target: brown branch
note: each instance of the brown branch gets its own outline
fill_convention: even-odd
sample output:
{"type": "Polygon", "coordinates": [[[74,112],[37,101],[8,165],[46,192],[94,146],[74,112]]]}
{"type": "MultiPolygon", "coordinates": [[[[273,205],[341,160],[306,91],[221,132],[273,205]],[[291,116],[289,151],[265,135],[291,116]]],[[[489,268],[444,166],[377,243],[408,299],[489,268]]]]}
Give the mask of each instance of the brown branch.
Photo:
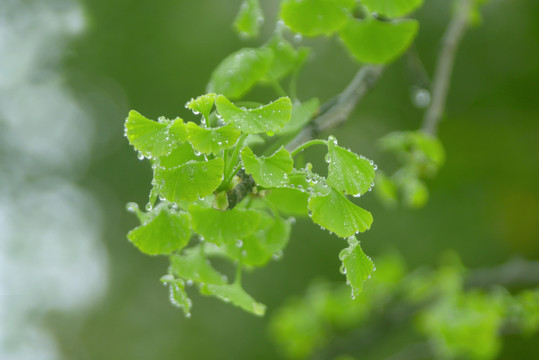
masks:
{"type": "Polygon", "coordinates": [[[315,138],[321,133],[342,125],[346,121],[356,105],[371,88],[375,85],[383,70],[383,66],[363,66],[354,77],[347,87],[337,96],[322,106],[320,114],[314,118],[286,147],[288,150],[292,150],[305,142],[315,138]]]}
{"type": "Polygon", "coordinates": [[[431,89],[432,99],[431,105],[427,110],[423,119],[422,130],[432,135],[436,135],[438,125],[444,112],[447,95],[449,88],[451,75],[453,68],[457,50],[463,36],[469,25],[470,14],[474,0],[457,0],[457,8],[454,15],[449,24],[443,37],[438,57],[431,89]]]}

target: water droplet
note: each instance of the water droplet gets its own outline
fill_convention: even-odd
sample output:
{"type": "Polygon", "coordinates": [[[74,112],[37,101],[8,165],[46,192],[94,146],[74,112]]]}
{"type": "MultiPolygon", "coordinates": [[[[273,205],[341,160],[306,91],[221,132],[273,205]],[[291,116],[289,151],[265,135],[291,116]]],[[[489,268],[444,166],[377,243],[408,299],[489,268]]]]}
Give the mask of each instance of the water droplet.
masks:
{"type": "Polygon", "coordinates": [[[271,130],[266,133],[266,134],[271,137],[274,136],[275,133],[273,133],[275,132],[271,130]]]}
{"type": "Polygon", "coordinates": [[[431,95],[429,91],[429,90],[422,88],[417,87],[413,87],[411,90],[411,98],[414,105],[419,108],[425,108],[430,104],[431,100],[431,95]]]}
{"type": "Polygon", "coordinates": [[[192,286],[193,284],[193,280],[190,279],[186,281],[186,283],[188,286],[192,286]]]}
{"type": "Polygon", "coordinates": [[[139,160],[143,160],[145,157],[140,151],[138,154],[138,158],[139,160]]]}
{"type": "Polygon", "coordinates": [[[241,240],[237,240],[236,242],[236,246],[241,248],[242,246],[243,248],[243,241],[241,240]]]}
{"type": "Polygon", "coordinates": [[[297,33],[294,37],[294,41],[298,43],[302,41],[303,38],[301,34],[297,33]]]}

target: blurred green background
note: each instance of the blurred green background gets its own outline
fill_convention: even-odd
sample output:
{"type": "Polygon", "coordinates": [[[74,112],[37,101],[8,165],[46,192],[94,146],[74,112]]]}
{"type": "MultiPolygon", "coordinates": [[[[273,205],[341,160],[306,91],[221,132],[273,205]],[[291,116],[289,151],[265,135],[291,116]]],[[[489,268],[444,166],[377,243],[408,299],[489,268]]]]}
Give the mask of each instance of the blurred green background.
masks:
{"type": "MultiPolygon", "coordinates": [[[[0,359],[276,359],[281,357],[268,336],[268,318],[289,296],[302,294],[309,282],[319,278],[345,282],[339,271],[338,253],[347,243],[299,218],[283,258],[245,276],[245,289],[268,306],[267,316],[260,319],[214,299],[193,294],[193,317],[188,319],[168,302],[168,292],[157,279],[166,272],[167,259],[145,256],[127,241],[125,234],[138,223],[124,208],[129,200],[144,205],[150,188],[151,170],[148,162],[141,162],[123,136],[123,124],[129,108],[155,119],[159,116],[191,118],[184,104],[192,97],[203,94],[212,69],[227,55],[243,46],[258,46],[271,33],[278,8],[278,1],[261,1],[266,14],[261,41],[242,41],[231,28],[241,1],[123,0],[1,0],[0,9],[0,359]]],[[[539,2],[528,0],[491,0],[483,11],[483,24],[467,32],[458,53],[444,120],[439,133],[447,153],[447,162],[437,177],[428,183],[431,196],[425,209],[384,208],[373,195],[362,197],[360,203],[374,214],[373,228],[361,237],[365,253],[374,256],[397,248],[411,268],[436,263],[444,250],[455,249],[469,268],[493,266],[516,256],[539,260],[539,2]]],[[[423,114],[410,100],[411,89],[416,84],[404,58],[391,64],[374,90],[360,104],[346,125],[334,132],[340,144],[374,160],[382,170],[396,167],[393,157],[378,150],[376,140],[390,131],[418,129],[423,114]]],[[[340,92],[359,68],[335,38],[303,39],[314,51],[299,79],[298,90],[301,100],[317,97],[323,102],[340,92]]],[[[422,25],[415,46],[431,75],[440,38],[450,17],[450,3],[444,0],[427,0],[416,15],[422,25]]],[[[500,359],[532,359],[539,351],[536,339],[514,339],[505,343],[500,359]]],[[[270,89],[258,88],[247,99],[266,101],[276,97],[270,89]]],[[[313,159],[324,155],[312,150],[313,159]]]]}

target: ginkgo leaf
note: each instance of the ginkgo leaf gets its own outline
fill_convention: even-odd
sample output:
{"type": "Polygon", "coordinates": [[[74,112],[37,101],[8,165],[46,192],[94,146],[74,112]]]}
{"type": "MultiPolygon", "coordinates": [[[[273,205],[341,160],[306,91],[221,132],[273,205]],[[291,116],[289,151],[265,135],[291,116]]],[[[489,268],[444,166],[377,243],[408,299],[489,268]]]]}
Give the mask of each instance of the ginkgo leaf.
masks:
{"type": "Polygon", "coordinates": [[[188,162],[194,160],[196,161],[203,160],[202,156],[195,154],[193,147],[188,143],[179,143],[170,154],[156,158],[156,162],[159,167],[166,169],[170,169],[175,168],[188,162]]]}
{"type": "Polygon", "coordinates": [[[130,231],[127,236],[129,240],[143,252],[150,255],[165,254],[169,254],[173,251],[180,249],[187,245],[190,237],[189,218],[187,214],[177,213],[162,206],[158,214],[140,226],[130,231]]]}
{"type": "Polygon", "coordinates": [[[349,22],[340,30],[340,35],[345,44],[348,49],[357,60],[361,62],[376,64],[384,64],[392,61],[402,54],[411,44],[417,33],[419,25],[417,21],[409,19],[390,22],[379,21],[374,19],[365,19],[363,20],[354,20],[349,22]]]}
{"type": "Polygon", "coordinates": [[[298,216],[308,216],[308,207],[307,207],[309,195],[306,191],[302,191],[294,188],[277,188],[271,190],[266,196],[276,207],[278,211],[284,214],[298,216]]]}
{"type": "Polygon", "coordinates": [[[234,146],[241,133],[231,125],[227,125],[223,127],[215,128],[203,128],[192,122],[187,123],[188,135],[188,140],[192,145],[195,150],[207,154],[211,153],[216,154],[222,150],[230,148],[234,146]]]}
{"type": "Polygon", "coordinates": [[[258,316],[263,316],[267,307],[263,304],[257,302],[237,283],[232,284],[222,285],[216,285],[208,284],[201,287],[201,293],[215,296],[226,302],[228,302],[258,316]]]}
{"type": "Polygon", "coordinates": [[[368,9],[381,15],[392,18],[405,16],[409,14],[422,5],[423,0],[362,0],[363,4],[368,7],[368,9]]]}
{"type": "Polygon", "coordinates": [[[269,104],[253,109],[246,109],[240,108],[231,103],[225,96],[219,95],[216,100],[216,104],[218,112],[226,123],[232,124],[241,131],[248,134],[255,134],[267,132],[274,132],[280,129],[290,120],[292,108],[291,100],[287,97],[280,98],[269,104]]]}
{"type": "Polygon", "coordinates": [[[289,122],[285,124],[283,128],[279,132],[280,135],[288,134],[296,132],[303,128],[312,118],[317,111],[319,107],[319,101],[317,98],[313,98],[305,102],[301,103],[298,101],[294,102],[291,114],[291,118],[289,122]]]}
{"type": "Polygon", "coordinates": [[[189,212],[191,216],[191,225],[194,231],[204,237],[205,240],[219,245],[225,243],[235,243],[256,231],[261,216],[259,211],[246,209],[235,208],[231,210],[223,211],[211,208],[205,208],[195,205],[189,206],[189,212]]]}
{"type": "Polygon", "coordinates": [[[362,290],[364,281],[371,277],[370,276],[374,269],[374,265],[372,261],[363,251],[358,240],[354,237],[350,237],[348,240],[349,246],[341,251],[338,258],[342,261],[341,272],[346,275],[347,283],[352,287],[352,297],[356,297],[362,290]]]}
{"type": "Polygon", "coordinates": [[[192,303],[190,299],[189,299],[185,290],[185,282],[181,279],[177,279],[169,274],[164,276],[160,280],[164,285],[169,287],[169,297],[170,301],[173,305],[182,309],[186,317],[190,317],[190,312],[192,303]]]}
{"type": "Polygon", "coordinates": [[[202,284],[215,284],[219,285],[226,284],[227,281],[225,276],[213,268],[203,253],[201,252],[200,245],[190,248],[182,254],[174,254],[170,256],[170,270],[173,275],[188,280],[202,284]]]}
{"type": "Polygon", "coordinates": [[[216,158],[208,161],[190,161],[176,168],[169,169],[161,168],[157,168],[154,174],[156,183],[162,183],[161,188],[161,193],[163,197],[172,202],[178,203],[182,200],[193,201],[211,194],[221,184],[223,177],[224,162],[222,158],[216,158]]]}
{"type": "Polygon", "coordinates": [[[252,175],[256,183],[261,186],[266,188],[279,187],[287,183],[287,175],[293,170],[293,160],[290,154],[282,145],[281,148],[269,157],[256,157],[249,147],[244,147],[241,153],[241,157],[246,173],[252,175]]]}
{"type": "Polygon", "coordinates": [[[248,266],[261,266],[265,264],[278,254],[280,254],[288,242],[290,236],[291,226],[290,221],[278,217],[271,216],[264,212],[261,217],[261,220],[258,226],[258,230],[252,234],[233,244],[227,244],[224,249],[229,257],[235,260],[241,260],[241,263],[248,266]]]}
{"type": "Polygon", "coordinates": [[[248,38],[253,38],[258,36],[260,27],[263,23],[264,19],[262,11],[260,7],[259,0],[244,0],[241,6],[237,16],[234,22],[234,27],[239,34],[248,38]]]}
{"type": "Polygon", "coordinates": [[[255,85],[258,80],[268,72],[273,58],[273,51],[268,48],[262,48],[256,49],[248,48],[244,48],[225,58],[217,67],[212,74],[208,87],[208,91],[220,94],[233,99],[242,97],[246,93],[255,85]]]}
{"type": "MultiPolygon", "coordinates": [[[[149,157],[160,156],[165,155],[171,152],[175,143],[175,139],[170,136],[169,129],[173,121],[163,120],[158,122],[148,119],[139,113],[133,110],[131,110],[125,124],[126,135],[131,145],[143,155],[149,157]]],[[[177,120],[181,123],[181,118],[177,120]]]]}
{"type": "Polygon", "coordinates": [[[312,221],[320,225],[326,229],[340,237],[346,238],[369,229],[372,223],[373,219],[372,215],[367,211],[357,206],[348,200],[343,194],[336,190],[332,189],[327,195],[311,195],[308,205],[309,209],[312,213],[311,217],[312,221]]]}
{"type": "Polygon", "coordinates": [[[281,16],[285,23],[293,30],[302,34],[310,36],[321,35],[330,35],[345,24],[355,4],[355,0],[284,0],[281,4],[281,16]]]}
{"type": "Polygon", "coordinates": [[[296,50],[291,43],[287,41],[280,35],[276,35],[264,46],[273,50],[274,56],[267,74],[263,78],[264,81],[280,80],[298,68],[298,67],[308,51],[307,47],[296,50]]]}
{"type": "Polygon", "coordinates": [[[200,96],[195,99],[191,99],[186,105],[188,109],[192,110],[195,115],[202,114],[206,120],[209,118],[209,115],[214,104],[217,95],[214,93],[208,93],[200,96]]]}
{"type": "Polygon", "coordinates": [[[361,195],[368,191],[373,185],[375,174],[374,166],[372,162],[348,150],[338,146],[330,139],[328,142],[328,156],[327,161],[329,161],[327,184],[338,190],[343,191],[351,195],[361,195]]]}

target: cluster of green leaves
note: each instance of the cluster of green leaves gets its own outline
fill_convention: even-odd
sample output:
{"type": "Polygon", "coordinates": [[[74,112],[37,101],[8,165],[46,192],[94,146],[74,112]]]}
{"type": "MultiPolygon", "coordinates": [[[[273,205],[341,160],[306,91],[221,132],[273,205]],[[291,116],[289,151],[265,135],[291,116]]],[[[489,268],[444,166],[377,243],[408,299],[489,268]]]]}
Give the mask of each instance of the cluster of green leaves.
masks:
{"type": "Polygon", "coordinates": [[[181,119],[153,121],[132,110],[125,123],[126,137],[142,157],[151,160],[154,175],[147,212],[140,211],[135,203],[127,207],[138,215],[141,225],[128,233],[129,240],[143,252],[150,255],[168,255],[170,259],[170,271],[162,280],[170,287],[171,300],[189,315],[191,306],[184,285],[196,283],[203,294],[212,295],[229,302],[257,315],[263,315],[265,307],[253,299],[241,288],[241,266],[253,267],[262,266],[281,254],[289,239],[292,220],[284,218],[281,214],[310,215],[314,223],[344,238],[349,238],[350,245],[340,256],[354,294],[359,293],[363,282],[372,270],[373,264],[363,253],[354,235],[371,227],[372,215],[346,198],[346,194],[358,196],[370,190],[373,184],[375,171],[372,162],[337,145],[337,141],[332,136],[328,141],[318,140],[306,143],[291,153],[282,146],[270,156],[257,156],[250,145],[254,137],[262,138],[263,133],[279,134],[294,115],[290,98],[282,97],[269,104],[249,109],[236,106],[224,96],[210,93],[189,101],[186,106],[201,118],[199,122],[185,122],[181,119]],[[313,172],[311,166],[299,169],[294,168],[293,155],[314,144],[327,145],[328,179],[313,172]],[[237,278],[231,283],[210,264],[209,257],[221,256],[237,264],[237,278]]]}
{"type": "Polygon", "coordinates": [[[368,335],[373,343],[362,346],[378,346],[387,340],[383,334],[393,332],[392,327],[413,333],[418,342],[428,340],[433,346],[432,358],[455,359],[473,359],[482,360],[495,359],[501,347],[504,329],[531,335],[539,330],[539,289],[532,289],[513,294],[501,287],[493,287],[486,290],[466,289],[464,284],[467,272],[454,255],[450,254],[438,269],[421,268],[408,274],[402,259],[394,254],[388,254],[375,260],[380,268],[366,285],[367,290],[354,300],[350,299],[344,286],[318,281],[309,287],[304,297],[289,300],[283,307],[277,310],[271,320],[270,327],[272,337],[284,354],[290,359],[304,359],[316,353],[321,354],[336,341],[349,359],[359,358],[367,349],[357,346],[351,333],[368,335]],[[349,344],[343,343],[343,339],[351,339],[349,344]],[[399,322],[410,322],[406,325],[399,322]]]}
{"type": "Polygon", "coordinates": [[[383,172],[379,172],[376,181],[376,191],[382,201],[389,205],[394,205],[398,202],[399,192],[402,196],[402,200],[405,205],[412,208],[419,208],[425,205],[428,199],[428,189],[423,179],[434,176],[445,161],[445,153],[442,145],[439,139],[422,131],[408,131],[406,132],[395,132],[387,135],[380,139],[380,144],[382,148],[395,154],[402,166],[390,176],[386,176],[383,172]]]}

